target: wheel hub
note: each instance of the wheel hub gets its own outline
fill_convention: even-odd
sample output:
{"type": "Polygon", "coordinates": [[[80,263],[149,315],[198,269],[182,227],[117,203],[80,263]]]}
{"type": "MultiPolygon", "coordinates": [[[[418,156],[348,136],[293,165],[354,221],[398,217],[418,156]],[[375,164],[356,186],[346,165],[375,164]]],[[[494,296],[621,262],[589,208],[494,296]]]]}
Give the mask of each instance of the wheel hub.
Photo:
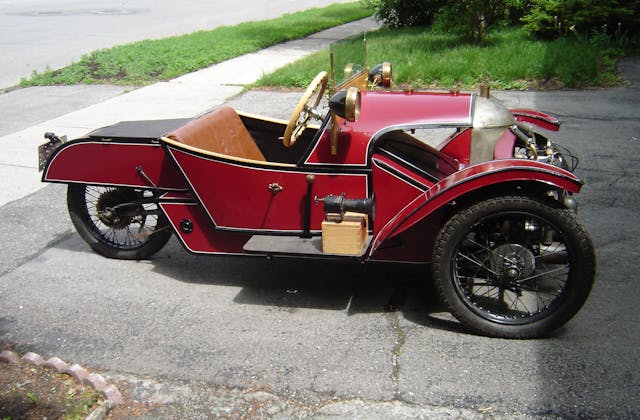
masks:
{"type": "Polygon", "coordinates": [[[96,214],[100,221],[107,226],[117,229],[121,229],[124,228],[131,223],[132,217],[130,216],[121,216],[115,207],[122,204],[135,200],[135,196],[122,190],[110,190],[101,194],[96,204],[96,214]]]}
{"type": "Polygon", "coordinates": [[[499,279],[505,281],[507,285],[515,286],[518,280],[531,276],[535,270],[535,258],[532,252],[527,248],[519,244],[511,244],[509,243],[500,245],[493,250],[490,259],[491,269],[498,274],[499,279]]]}

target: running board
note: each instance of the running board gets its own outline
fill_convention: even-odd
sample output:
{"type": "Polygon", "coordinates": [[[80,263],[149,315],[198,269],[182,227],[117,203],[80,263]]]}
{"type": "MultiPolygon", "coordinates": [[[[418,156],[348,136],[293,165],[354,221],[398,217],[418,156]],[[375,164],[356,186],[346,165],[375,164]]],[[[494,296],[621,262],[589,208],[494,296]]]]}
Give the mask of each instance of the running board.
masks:
{"type": "Polygon", "coordinates": [[[363,256],[369,248],[373,236],[368,237],[361,253],[356,255],[332,254],[322,252],[322,237],[318,236],[309,238],[303,238],[296,236],[262,235],[253,235],[242,248],[245,252],[253,254],[288,256],[328,257],[344,257],[359,258],[363,256]]]}

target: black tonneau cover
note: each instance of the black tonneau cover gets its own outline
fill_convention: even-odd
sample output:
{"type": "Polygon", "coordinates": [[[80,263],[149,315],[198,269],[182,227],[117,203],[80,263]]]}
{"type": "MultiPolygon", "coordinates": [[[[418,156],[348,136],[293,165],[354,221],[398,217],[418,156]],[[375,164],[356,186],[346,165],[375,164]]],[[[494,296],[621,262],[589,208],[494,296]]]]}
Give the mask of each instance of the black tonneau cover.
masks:
{"type": "Polygon", "coordinates": [[[94,138],[125,139],[157,139],[171,132],[189,122],[192,118],[182,118],[180,119],[150,120],[132,121],[127,121],[119,122],[113,125],[100,128],[89,133],[88,136],[94,138]]]}

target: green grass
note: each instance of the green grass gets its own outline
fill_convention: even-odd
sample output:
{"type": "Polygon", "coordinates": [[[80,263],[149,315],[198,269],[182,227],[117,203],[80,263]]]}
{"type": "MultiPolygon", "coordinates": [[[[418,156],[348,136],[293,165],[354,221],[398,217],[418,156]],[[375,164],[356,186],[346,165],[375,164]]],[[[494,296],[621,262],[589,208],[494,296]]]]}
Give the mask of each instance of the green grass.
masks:
{"type": "Polygon", "coordinates": [[[290,14],[274,19],[256,22],[249,22],[231,26],[220,27],[209,31],[199,31],[186,35],[154,40],[148,40],[96,51],[82,57],[80,61],[61,69],[33,73],[30,78],[21,80],[21,86],[91,83],[107,83],[140,85],[162,80],[167,80],[237,56],[262,49],[275,44],[303,37],[312,33],[371,15],[371,11],[364,9],[360,2],[341,4],[334,4],[324,8],[318,8],[290,14]]]}
{"type": "MultiPolygon", "coordinates": [[[[491,33],[482,47],[465,44],[453,35],[440,33],[430,29],[415,28],[399,30],[381,30],[367,35],[367,64],[371,66],[384,61],[392,61],[394,69],[394,82],[396,86],[419,88],[475,88],[478,83],[487,82],[495,89],[525,89],[532,86],[550,85],[575,88],[612,86],[620,81],[615,72],[615,60],[623,53],[608,40],[564,39],[553,41],[532,40],[520,29],[508,28],[491,33]]],[[[317,72],[328,67],[329,58],[328,51],[322,51],[261,78],[254,86],[306,86],[317,72]]],[[[349,55],[357,57],[361,55],[361,40],[352,40],[339,47],[335,56],[349,55]]]]}
{"type": "MultiPolygon", "coordinates": [[[[399,30],[382,30],[367,34],[367,65],[390,60],[394,66],[394,82],[397,87],[474,89],[478,83],[485,82],[498,89],[523,89],[540,86],[580,88],[613,86],[620,82],[615,70],[615,63],[625,50],[603,36],[590,39],[572,38],[549,41],[532,40],[520,29],[509,28],[490,33],[482,47],[466,44],[453,35],[441,33],[429,28],[411,28],[399,30]]],[[[96,51],[82,57],[80,61],[62,69],[34,72],[30,78],[22,81],[21,86],[91,83],[142,85],[179,76],[234,57],[370,15],[359,1],[285,15],[279,18],[257,22],[251,22],[157,40],[148,40],[96,51]]],[[[322,51],[263,77],[250,87],[270,86],[305,87],[320,70],[328,70],[328,51],[322,51]]],[[[355,62],[362,62],[361,39],[341,43],[336,49],[336,57],[353,56],[355,62]]],[[[335,68],[341,68],[347,61],[338,61],[335,68]]]]}

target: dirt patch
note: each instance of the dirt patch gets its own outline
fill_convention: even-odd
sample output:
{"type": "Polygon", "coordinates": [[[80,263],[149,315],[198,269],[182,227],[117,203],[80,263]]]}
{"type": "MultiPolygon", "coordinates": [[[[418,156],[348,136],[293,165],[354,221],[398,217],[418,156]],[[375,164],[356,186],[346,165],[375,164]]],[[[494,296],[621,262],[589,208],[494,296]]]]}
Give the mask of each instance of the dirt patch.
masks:
{"type": "Polygon", "coordinates": [[[0,362],[0,418],[25,419],[59,418],[63,417],[74,418],[84,418],[103,401],[102,395],[95,391],[91,386],[80,384],[70,375],[60,373],[54,369],[25,363],[10,363],[0,362]]]}
{"type": "Polygon", "coordinates": [[[527,86],[528,90],[561,90],[566,88],[566,86],[561,80],[554,78],[549,79],[539,79],[531,80],[527,82],[527,86]]]}

